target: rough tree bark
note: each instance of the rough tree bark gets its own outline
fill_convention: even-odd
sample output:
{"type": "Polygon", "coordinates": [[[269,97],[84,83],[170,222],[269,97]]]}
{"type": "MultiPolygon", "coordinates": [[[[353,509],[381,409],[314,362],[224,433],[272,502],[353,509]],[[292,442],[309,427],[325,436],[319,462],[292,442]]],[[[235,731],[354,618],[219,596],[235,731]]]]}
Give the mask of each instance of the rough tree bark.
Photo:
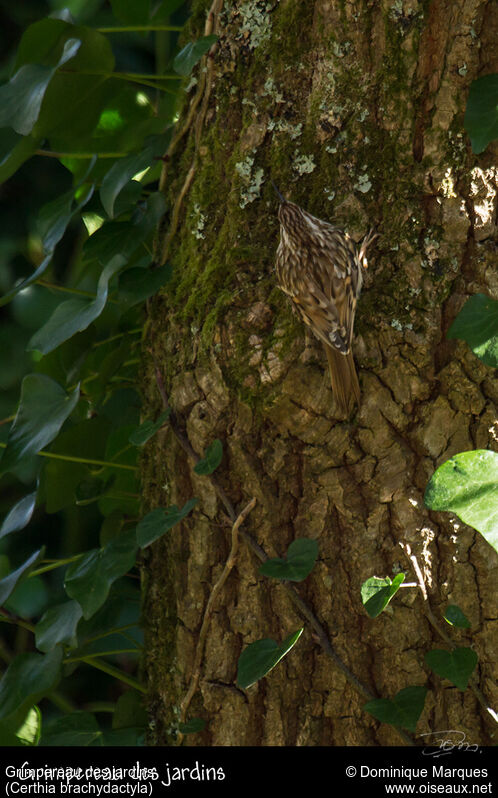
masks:
{"type": "MultiPolygon", "coordinates": [[[[173,267],[172,281],[151,304],[144,350],[144,391],[150,415],[162,408],[154,368],[159,367],[177,428],[199,455],[216,438],[223,440],[224,458],[214,477],[238,513],[254,496],[256,504],[241,528],[270,556],[283,556],[294,538],[311,537],[319,542],[319,559],[309,578],[295,587],[339,656],[361,687],[338,666],[313,623],[292,599],[286,586],[258,575],[259,559],[241,538],[236,563],[212,609],[197,688],[186,716],[206,719],[206,731],[184,738],[188,745],[388,745],[402,742],[394,728],[376,721],[362,709],[368,694],[390,698],[409,684],[430,688],[416,734],[442,729],[461,729],[470,743],[490,743],[492,720],[471,690],[461,692],[432,673],[423,662],[426,650],[448,646],[428,620],[427,602],[439,621],[448,603],[458,603],[472,623],[471,631],[449,631],[454,643],[473,646],[479,656],[477,683],[491,705],[493,667],[497,660],[496,609],[496,556],[480,535],[447,514],[429,513],[423,506],[424,487],[437,466],[459,451],[497,447],[496,389],[492,374],[463,343],[446,341],[446,331],[468,295],[479,291],[498,297],[496,262],[496,149],[473,158],[463,128],[463,113],[470,83],[479,75],[497,71],[498,6],[489,0],[242,0],[231,3],[196,1],[190,36],[214,29],[221,36],[215,52],[201,63],[197,84],[189,87],[164,181],[170,209],[160,245],[173,267]],[[336,419],[323,348],[309,338],[275,285],[273,262],[279,236],[271,176],[290,199],[360,238],[373,224],[381,235],[374,245],[357,314],[355,348],[363,400],[359,412],[347,422],[336,419]],[[305,630],[296,646],[266,678],[244,692],[235,685],[238,655],[250,642],[267,637],[280,641],[303,625],[305,630]],[[406,571],[408,581],[416,581],[406,547],[416,556],[429,595],[426,603],[418,588],[401,590],[388,611],[371,621],[362,607],[359,588],[366,578],[406,571]]],[[[228,557],[231,536],[226,507],[209,478],[197,476],[173,429],[167,428],[144,453],[143,470],[145,509],[200,498],[192,515],[153,547],[145,561],[146,674],[154,729],[151,742],[174,743],[180,707],[187,692],[207,601],[228,557]]]]}

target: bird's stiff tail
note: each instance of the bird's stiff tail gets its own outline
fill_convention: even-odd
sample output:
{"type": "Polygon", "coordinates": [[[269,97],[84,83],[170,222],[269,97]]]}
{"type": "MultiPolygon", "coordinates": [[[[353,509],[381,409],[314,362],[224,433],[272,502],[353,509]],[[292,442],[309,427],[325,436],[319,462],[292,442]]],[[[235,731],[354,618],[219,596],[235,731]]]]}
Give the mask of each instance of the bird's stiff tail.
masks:
{"type": "Polygon", "coordinates": [[[352,350],[346,356],[330,346],[325,345],[326,352],[329,365],[332,389],[338,409],[348,416],[352,406],[356,402],[359,406],[360,400],[360,388],[353,358],[352,350]]]}

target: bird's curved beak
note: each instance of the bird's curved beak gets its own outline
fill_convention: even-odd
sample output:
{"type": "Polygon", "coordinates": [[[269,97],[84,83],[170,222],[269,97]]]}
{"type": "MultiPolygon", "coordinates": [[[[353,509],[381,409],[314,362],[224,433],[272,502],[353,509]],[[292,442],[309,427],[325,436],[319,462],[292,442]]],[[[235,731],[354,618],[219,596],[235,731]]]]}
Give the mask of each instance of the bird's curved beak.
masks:
{"type": "Polygon", "coordinates": [[[281,193],[272,179],[271,181],[272,185],[281,203],[285,203],[287,201],[286,200],[281,193]]]}

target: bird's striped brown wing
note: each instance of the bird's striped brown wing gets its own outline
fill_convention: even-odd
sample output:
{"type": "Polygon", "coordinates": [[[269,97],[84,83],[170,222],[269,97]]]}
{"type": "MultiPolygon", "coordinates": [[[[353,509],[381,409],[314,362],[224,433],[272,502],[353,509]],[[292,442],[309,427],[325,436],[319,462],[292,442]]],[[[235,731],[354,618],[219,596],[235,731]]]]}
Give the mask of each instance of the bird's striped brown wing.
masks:
{"type": "Polygon", "coordinates": [[[351,347],[356,306],[358,277],[356,251],[353,244],[340,235],[337,240],[330,239],[326,245],[300,252],[301,267],[296,271],[297,275],[292,284],[292,292],[288,292],[304,321],[323,342],[334,347],[343,354],[347,354],[351,347]]]}

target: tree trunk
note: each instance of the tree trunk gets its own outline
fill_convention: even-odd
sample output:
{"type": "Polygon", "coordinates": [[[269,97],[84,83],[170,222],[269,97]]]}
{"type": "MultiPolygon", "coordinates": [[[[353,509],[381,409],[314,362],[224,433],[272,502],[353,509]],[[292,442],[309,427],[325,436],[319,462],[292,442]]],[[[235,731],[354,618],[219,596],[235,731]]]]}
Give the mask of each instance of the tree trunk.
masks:
{"type": "Polygon", "coordinates": [[[413,741],[433,730],[458,729],[473,743],[490,743],[491,719],[472,690],[461,691],[431,672],[423,660],[427,650],[449,646],[428,620],[429,608],[455,645],[473,646],[479,657],[475,681],[490,704],[496,645],[491,618],[496,586],[496,556],[480,535],[448,514],[431,513],[424,508],[424,488],[436,468],[455,453],[476,448],[496,448],[496,387],[491,373],[462,342],[446,341],[446,331],[469,293],[496,294],[496,176],[490,151],[473,158],[462,123],[469,85],[479,74],[497,71],[498,6],[490,0],[249,0],[225,3],[195,2],[190,39],[213,30],[221,36],[214,52],[199,64],[196,84],[189,88],[163,180],[171,210],[161,246],[173,268],[172,280],[152,303],[145,340],[144,394],[149,416],[163,409],[154,371],[160,369],[174,421],[146,450],[143,461],[145,509],[200,499],[193,513],[152,547],[145,560],[146,673],[155,732],[150,742],[174,743],[179,718],[203,717],[206,729],[183,739],[189,745],[392,745],[410,741],[362,709],[369,696],[391,698],[404,687],[423,684],[429,690],[413,741]],[[309,337],[276,284],[273,267],[278,238],[277,204],[270,178],[288,198],[360,239],[373,225],[380,235],[372,247],[356,318],[354,350],[362,390],[361,408],[348,422],[336,417],[323,347],[309,337]],[[268,557],[284,557],[290,542],[303,536],[318,541],[319,557],[309,577],[293,587],[260,575],[255,541],[268,557]],[[245,691],[236,685],[238,656],[250,643],[267,637],[279,642],[303,626],[305,630],[294,647],[267,676],[245,691]],[[415,555],[428,593],[426,602],[419,587],[401,589],[381,616],[370,620],[362,606],[360,588],[365,579],[405,572],[407,581],[418,581],[409,553],[415,555]],[[232,519],[254,497],[257,502],[242,525],[236,563],[206,617],[206,604],[230,554],[232,519]],[[201,456],[216,437],[223,442],[223,460],[211,479],[194,473],[188,445],[201,456]],[[441,618],[447,604],[459,604],[471,622],[471,630],[451,629],[441,618]],[[199,681],[187,711],[185,700],[192,677],[199,681]]]}

